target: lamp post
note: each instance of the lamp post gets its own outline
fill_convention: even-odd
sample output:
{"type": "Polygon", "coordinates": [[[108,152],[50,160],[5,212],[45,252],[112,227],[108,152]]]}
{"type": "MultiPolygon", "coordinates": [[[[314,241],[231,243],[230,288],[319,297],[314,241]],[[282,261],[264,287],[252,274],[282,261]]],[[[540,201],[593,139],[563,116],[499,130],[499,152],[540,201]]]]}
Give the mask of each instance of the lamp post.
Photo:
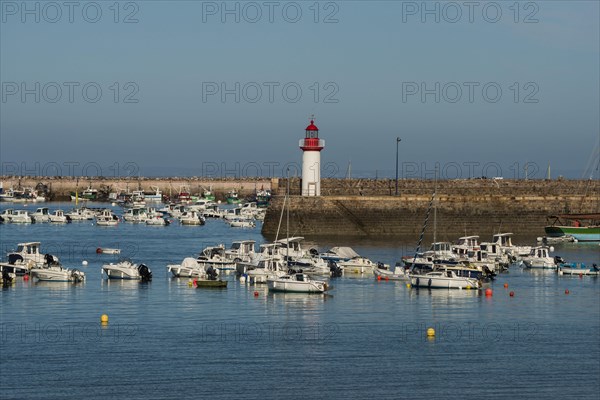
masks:
{"type": "Polygon", "coordinates": [[[398,136],[396,139],[396,145],[397,143],[396,150],[396,174],[395,191],[395,195],[398,196],[398,149],[399,143],[401,140],[398,136]]]}

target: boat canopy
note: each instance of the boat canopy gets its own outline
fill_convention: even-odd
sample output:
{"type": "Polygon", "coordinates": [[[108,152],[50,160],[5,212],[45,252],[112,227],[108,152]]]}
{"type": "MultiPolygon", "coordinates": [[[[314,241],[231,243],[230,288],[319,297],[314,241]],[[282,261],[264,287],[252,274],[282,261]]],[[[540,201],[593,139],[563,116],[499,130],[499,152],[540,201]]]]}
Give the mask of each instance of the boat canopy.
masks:
{"type": "Polygon", "coordinates": [[[360,257],[360,255],[354,251],[351,247],[334,247],[329,250],[329,252],[337,255],[342,258],[350,259],[353,258],[360,257]]]}

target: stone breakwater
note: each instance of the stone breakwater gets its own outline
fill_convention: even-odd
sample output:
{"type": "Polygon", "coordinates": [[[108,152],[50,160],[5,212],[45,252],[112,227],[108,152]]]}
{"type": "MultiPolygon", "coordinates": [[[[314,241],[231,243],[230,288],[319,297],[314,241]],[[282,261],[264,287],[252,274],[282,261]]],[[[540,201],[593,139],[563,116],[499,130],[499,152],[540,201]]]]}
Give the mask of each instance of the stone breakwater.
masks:
{"type": "Polygon", "coordinates": [[[226,197],[227,192],[233,189],[237,190],[241,198],[251,194],[257,189],[263,189],[277,190],[277,179],[263,178],[248,178],[244,179],[228,178],[206,178],[198,177],[184,178],[180,177],[164,178],[141,178],[81,177],[35,177],[25,176],[21,177],[7,176],[0,176],[5,191],[11,187],[35,188],[45,186],[49,192],[51,200],[70,200],[70,192],[82,191],[90,186],[98,190],[106,198],[110,192],[141,190],[149,190],[153,187],[158,187],[165,195],[174,195],[184,188],[193,194],[201,194],[204,188],[208,189],[210,187],[217,197],[222,200],[226,197]]]}
{"type": "MultiPolygon", "coordinates": [[[[560,180],[544,181],[490,180],[441,181],[437,183],[437,233],[440,240],[454,239],[458,236],[476,234],[491,238],[491,234],[500,231],[542,236],[548,215],[559,213],[600,213],[600,183],[596,181],[578,181],[560,180]]],[[[303,197],[291,194],[289,203],[290,219],[290,234],[306,236],[348,236],[375,237],[411,236],[416,237],[420,234],[435,185],[434,181],[399,181],[399,196],[390,196],[389,192],[395,193],[395,180],[362,180],[323,180],[321,197],[303,197]]],[[[273,198],[261,232],[268,237],[274,236],[277,230],[284,197],[285,182],[280,180],[278,195],[273,198]]],[[[298,193],[298,180],[290,179],[290,193],[298,193]]],[[[433,210],[429,218],[428,237],[432,234],[433,210]]]]}

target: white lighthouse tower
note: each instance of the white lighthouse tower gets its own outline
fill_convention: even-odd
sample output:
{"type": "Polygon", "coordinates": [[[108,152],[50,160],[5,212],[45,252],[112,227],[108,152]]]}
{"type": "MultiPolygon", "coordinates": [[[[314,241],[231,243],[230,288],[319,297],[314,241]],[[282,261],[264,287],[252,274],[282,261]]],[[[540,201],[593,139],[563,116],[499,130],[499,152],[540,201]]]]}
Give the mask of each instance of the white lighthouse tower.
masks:
{"type": "Polygon", "coordinates": [[[306,130],[305,138],[300,140],[299,145],[303,152],[302,177],[302,196],[321,196],[321,190],[320,181],[321,177],[320,173],[321,169],[320,154],[325,145],[325,141],[319,138],[317,126],[314,123],[314,116],[306,130]]]}

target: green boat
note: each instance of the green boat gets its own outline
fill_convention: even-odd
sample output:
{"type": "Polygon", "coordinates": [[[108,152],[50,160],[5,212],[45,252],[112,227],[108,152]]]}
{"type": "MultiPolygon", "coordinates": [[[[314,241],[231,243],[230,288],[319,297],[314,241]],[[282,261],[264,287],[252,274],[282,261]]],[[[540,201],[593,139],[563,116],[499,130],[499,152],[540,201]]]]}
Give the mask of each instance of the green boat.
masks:
{"type": "Polygon", "coordinates": [[[226,288],[227,286],[228,281],[219,280],[197,279],[199,280],[195,280],[196,286],[198,288],[226,288]]]}
{"type": "Polygon", "coordinates": [[[228,192],[226,200],[228,204],[237,204],[241,203],[241,199],[239,199],[237,191],[233,190],[232,190],[228,192]]]}
{"type": "Polygon", "coordinates": [[[598,214],[562,214],[549,216],[548,219],[552,223],[545,227],[545,232],[548,237],[561,237],[569,235],[576,239],[578,241],[600,241],[600,213],[598,214]]]}
{"type": "Polygon", "coordinates": [[[211,201],[215,201],[216,198],[211,189],[211,188],[203,190],[202,199],[211,201]]]}

